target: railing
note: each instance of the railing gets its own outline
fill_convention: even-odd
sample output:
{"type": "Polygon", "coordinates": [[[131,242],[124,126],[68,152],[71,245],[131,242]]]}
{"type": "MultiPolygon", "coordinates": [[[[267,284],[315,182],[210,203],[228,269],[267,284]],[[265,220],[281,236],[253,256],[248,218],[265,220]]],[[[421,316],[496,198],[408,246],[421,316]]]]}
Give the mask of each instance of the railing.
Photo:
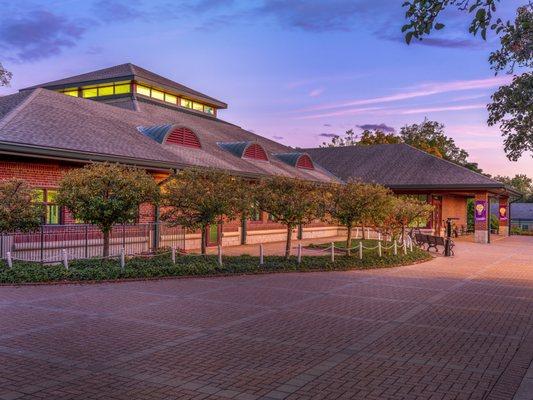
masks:
{"type": "MultiPolygon", "coordinates": [[[[14,258],[30,261],[36,261],[41,263],[58,261],[62,259],[64,251],[68,254],[68,259],[82,259],[103,256],[103,234],[97,226],[82,224],[74,224],[72,225],[43,225],[36,232],[28,233],[14,233],[0,236],[0,259],[5,259],[9,251],[14,258]]],[[[123,251],[128,255],[154,253],[158,248],[170,247],[183,250],[185,246],[185,231],[181,226],[173,227],[162,224],[148,223],[149,224],[115,225],[110,232],[110,238],[109,255],[118,256],[123,251]]]]}

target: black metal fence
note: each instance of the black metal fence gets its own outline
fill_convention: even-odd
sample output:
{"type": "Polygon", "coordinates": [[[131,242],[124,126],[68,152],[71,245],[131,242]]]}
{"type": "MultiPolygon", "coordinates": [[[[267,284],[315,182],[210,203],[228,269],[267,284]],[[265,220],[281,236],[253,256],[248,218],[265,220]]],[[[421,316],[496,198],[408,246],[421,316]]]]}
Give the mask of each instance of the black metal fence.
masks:
{"type": "MultiPolygon", "coordinates": [[[[70,259],[80,259],[96,257],[101,257],[103,253],[103,234],[97,226],[82,224],[74,224],[72,225],[42,225],[39,230],[31,233],[16,233],[5,235],[0,235],[0,259],[5,259],[10,251],[12,258],[23,260],[42,262],[53,262],[62,260],[64,249],[70,259]]],[[[126,255],[150,254],[161,248],[172,247],[181,250],[185,250],[185,231],[181,226],[173,227],[163,224],[150,223],[146,224],[122,225],[115,225],[110,234],[110,256],[119,256],[123,248],[126,255]]]]}

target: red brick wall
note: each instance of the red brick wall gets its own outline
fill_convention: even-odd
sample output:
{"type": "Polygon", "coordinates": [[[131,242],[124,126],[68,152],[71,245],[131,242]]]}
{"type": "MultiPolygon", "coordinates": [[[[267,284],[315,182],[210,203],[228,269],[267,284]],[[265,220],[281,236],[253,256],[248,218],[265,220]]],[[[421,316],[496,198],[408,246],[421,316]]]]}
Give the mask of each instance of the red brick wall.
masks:
{"type": "Polygon", "coordinates": [[[65,172],[72,168],[71,166],[63,165],[59,163],[35,162],[5,161],[0,161],[0,179],[17,178],[25,180],[32,186],[40,188],[57,188],[61,179],[65,172]]]}

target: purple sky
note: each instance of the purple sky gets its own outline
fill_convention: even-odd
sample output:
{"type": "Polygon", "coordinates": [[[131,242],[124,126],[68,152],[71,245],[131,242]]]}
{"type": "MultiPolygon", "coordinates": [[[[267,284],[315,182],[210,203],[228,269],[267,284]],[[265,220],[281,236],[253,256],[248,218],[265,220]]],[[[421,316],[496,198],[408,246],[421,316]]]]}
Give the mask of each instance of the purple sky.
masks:
{"type": "MultiPolygon", "coordinates": [[[[333,135],[343,134],[347,129],[376,126],[397,131],[402,125],[421,122],[426,117],[444,123],[448,134],[487,172],[494,174],[526,173],[533,177],[533,158],[527,153],[517,162],[510,162],[505,157],[499,129],[486,126],[487,112],[485,106],[495,88],[511,79],[505,75],[494,76],[487,62],[488,53],[498,44],[492,35],[487,42],[467,35],[468,18],[459,13],[446,13],[447,27],[425,41],[408,46],[404,44],[400,30],[403,20],[402,0],[317,0],[301,1],[269,0],[239,1],[224,0],[170,1],[141,0],[49,1],[1,1],[3,12],[0,18],[0,60],[14,75],[11,87],[0,89],[0,94],[11,93],[23,87],[126,62],[131,62],[227,102],[230,106],[218,116],[253,131],[292,146],[316,146],[333,135]]],[[[511,18],[517,7],[526,1],[504,0],[498,12],[503,18],[511,18]]]]}

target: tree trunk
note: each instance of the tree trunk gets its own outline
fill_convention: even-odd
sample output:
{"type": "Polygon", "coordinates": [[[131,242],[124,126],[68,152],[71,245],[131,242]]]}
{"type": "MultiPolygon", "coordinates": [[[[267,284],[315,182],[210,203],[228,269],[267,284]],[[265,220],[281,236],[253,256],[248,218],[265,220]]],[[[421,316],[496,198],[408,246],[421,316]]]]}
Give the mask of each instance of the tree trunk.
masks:
{"type": "Polygon", "coordinates": [[[347,255],[350,256],[351,254],[351,249],[350,251],[352,239],[352,226],[350,225],[348,226],[347,227],[347,236],[346,245],[347,255]]]}
{"type": "Polygon", "coordinates": [[[201,254],[204,255],[206,254],[207,240],[208,231],[207,230],[207,226],[202,226],[201,231],[201,254]]]}
{"type": "Polygon", "coordinates": [[[290,256],[291,245],[292,239],[292,227],[293,226],[289,225],[287,227],[287,236],[285,252],[285,257],[287,260],[290,256]]]}
{"type": "Polygon", "coordinates": [[[110,244],[110,229],[104,229],[102,230],[103,236],[103,257],[107,257],[109,256],[110,244]]]}
{"type": "Polygon", "coordinates": [[[361,224],[362,234],[362,240],[366,240],[365,225],[363,224],[361,224]]]}

